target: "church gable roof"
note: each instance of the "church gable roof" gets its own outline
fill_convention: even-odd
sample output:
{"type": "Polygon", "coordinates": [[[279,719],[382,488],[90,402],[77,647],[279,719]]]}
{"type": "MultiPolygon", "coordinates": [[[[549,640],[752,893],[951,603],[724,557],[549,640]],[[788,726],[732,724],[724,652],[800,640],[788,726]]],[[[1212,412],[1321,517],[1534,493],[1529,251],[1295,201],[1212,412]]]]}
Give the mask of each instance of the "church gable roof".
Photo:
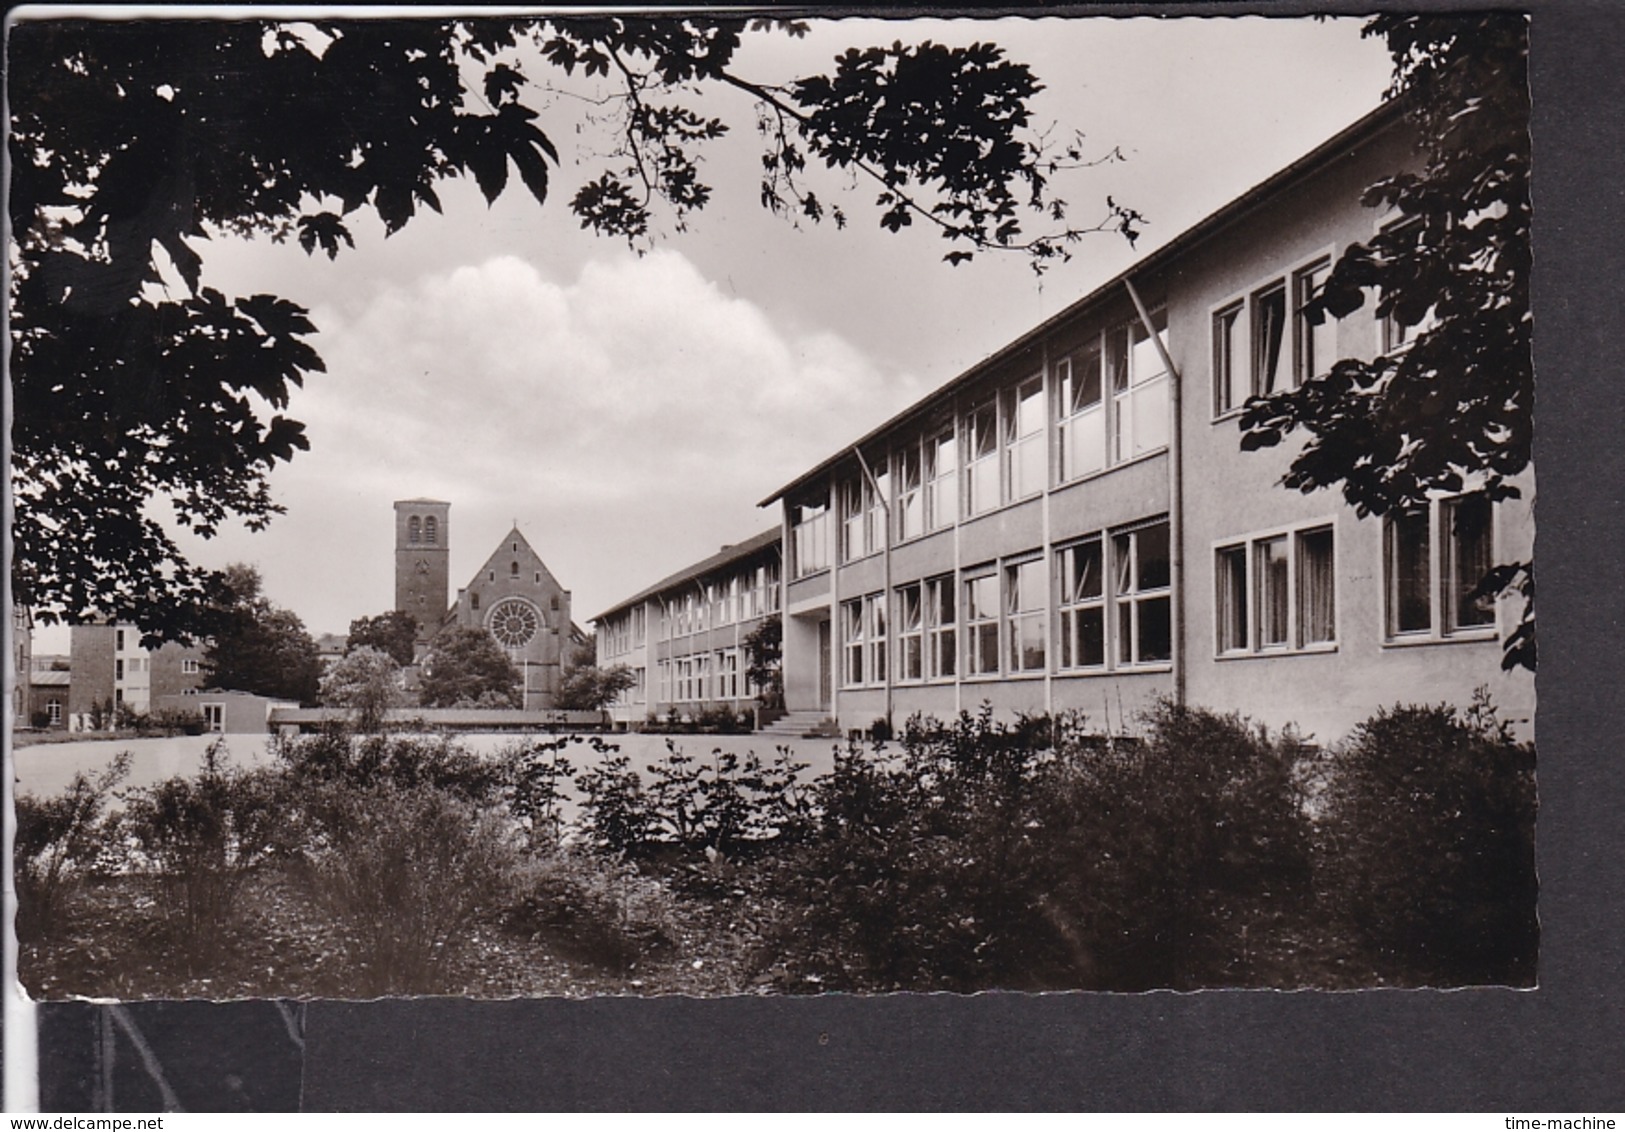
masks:
{"type": "Polygon", "coordinates": [[[563,587],[517,527],[513,527],[503,539],[472,578],[467,588],[474,589],[493,572],[500,578],[508,576],[511,562],[519,561],[521,574],[527,576],[538,572],[542,575],[543,583],[561,591],[563,587]]]}

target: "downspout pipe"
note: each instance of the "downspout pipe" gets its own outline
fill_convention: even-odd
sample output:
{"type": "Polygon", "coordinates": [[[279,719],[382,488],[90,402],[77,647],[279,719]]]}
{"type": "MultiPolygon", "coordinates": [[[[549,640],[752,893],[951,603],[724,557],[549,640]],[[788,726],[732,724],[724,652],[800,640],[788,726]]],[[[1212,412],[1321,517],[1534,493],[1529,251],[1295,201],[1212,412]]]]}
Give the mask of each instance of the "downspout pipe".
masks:
{"type": "Polygon", "coordinates": [[[883,612],[886,628],[886,660],[884,686],[885,696],[885,717],[888,725],[892,723],[893,709],[893,669],[896,658],[893,646],[894,627],[890,602],[892,594],[892,515],[889,501],[881,490],[876,478],[860,449],[855,445],[852,450],[875,498],[880,502],[884,515],[883,550],[883,612]]]}
{"type": "Polygon", "coordinates": [[[1186,703],[1186,673],[1184,517],[1182,459],[1182,378],[1161,336],[1156,333],[1150,314],[1131,277],[1124,275],[1124,284],[1142,325],[1155,347],[1169,375],[1169,403],[1170,425],[1168,450],[1169,468],[1169,510],[1171,609],[1170,618],[1174,702],[1181,707],[1186,703]]]}

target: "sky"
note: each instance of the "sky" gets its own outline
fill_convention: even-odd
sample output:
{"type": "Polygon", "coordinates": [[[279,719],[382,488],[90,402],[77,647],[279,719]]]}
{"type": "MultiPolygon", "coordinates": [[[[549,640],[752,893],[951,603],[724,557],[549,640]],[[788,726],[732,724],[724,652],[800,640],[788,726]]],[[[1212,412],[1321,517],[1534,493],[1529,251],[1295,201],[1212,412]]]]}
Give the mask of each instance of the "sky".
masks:
{"type": "MultiPolygon", "coordinates": [[[[583,113],[582,92],[532,85],[524,96],[562,152],[553,195],[540,207],[517,183],[490,208],[468,181],[441,187],[444,215],[422,214],[389,239],[371,214],[353,224],[358,244],[331,262],[287,244],[217,237],[202,246],[205,284],[235,295],[269,291],[309,307],[327,370],[296,391],[288,412],[306,423],[311,448],[271,475],[273,498],[287,510],[260,533],[230,526],[213,540],[180,539],[194,562],[257,564],[271,600],[296,612],[313,633],[344,632],[353,618],[385,612],[393,601],[393,500],[426,496],[449,501],[452,588],[467,582],[515,522],[571,595],[578,624],[672,571],[777,524],[778,512],[756,504],[795,476],[1070,303],[1379,104],[1390,68],[1381,42],[1361,39],[1359,19],[1099,18],[817,21],[806,40],[764,35],[741,51],[736,70],[768,82],[820,71],[844,48],[901,41],[996,42],[1046,84],[1032,104],[1035,125],[1059,139],[1081,130],[1086,154],[1121,152],[1124,160],[1062,175],[1056,184],[1076,223],[1100,219],[1108,195],[1148,218],[1137,247],[1107,232],[1086,237],[1070,261],[1037,278],[1021,256],[982,255],[956,268],[942,262],[946,243],[921,227],[894,236],[877,228],[873,189],[833,174],[816,183],[851,215],[849,226],[791,224],[758,205],[759,144],[747,95],[707,91],[698,104],[732,124],[731,134],[705,151],[713,202],[678,231],[666,216],[651,246],[639,250],[580,230],[565,207],[575,188],[603,169],[607,139],[583,113]]],[[[64,630],[38,631],[36,652],[67,651],[64,630]]]]}

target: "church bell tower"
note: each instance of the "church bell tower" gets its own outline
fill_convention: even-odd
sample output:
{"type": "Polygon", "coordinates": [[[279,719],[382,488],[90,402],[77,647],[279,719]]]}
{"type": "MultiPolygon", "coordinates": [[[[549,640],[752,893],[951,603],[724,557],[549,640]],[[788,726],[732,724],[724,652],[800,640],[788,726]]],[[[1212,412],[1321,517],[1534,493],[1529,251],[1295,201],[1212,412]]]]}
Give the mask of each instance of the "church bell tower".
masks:
{"type": "Polygon", "coordinates": [[[396,502],[395,609],[409,613],[418,621],[418,641],[427,640],[439,627],[449,608],[449,502],[413,498],[396,502]]]}

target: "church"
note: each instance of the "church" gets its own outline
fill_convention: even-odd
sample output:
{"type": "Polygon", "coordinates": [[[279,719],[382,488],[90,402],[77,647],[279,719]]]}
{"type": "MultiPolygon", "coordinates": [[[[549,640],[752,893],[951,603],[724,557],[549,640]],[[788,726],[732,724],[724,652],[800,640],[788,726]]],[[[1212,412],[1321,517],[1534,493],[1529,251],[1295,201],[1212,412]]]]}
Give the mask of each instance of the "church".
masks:
{"type": "Polygon", "coordinates": [[[420,658],[437,636],[456,627],[487,630],[521,673],[524,710],[554,709],[564,662],[572,648],[586,640],[571,619],[571,593],[563,588],[515,525],[465,586],[450,599],[450,503],[428,498],[396,501],[395,609],[412,615],[418,623],[418,651],[420,658]]]}

